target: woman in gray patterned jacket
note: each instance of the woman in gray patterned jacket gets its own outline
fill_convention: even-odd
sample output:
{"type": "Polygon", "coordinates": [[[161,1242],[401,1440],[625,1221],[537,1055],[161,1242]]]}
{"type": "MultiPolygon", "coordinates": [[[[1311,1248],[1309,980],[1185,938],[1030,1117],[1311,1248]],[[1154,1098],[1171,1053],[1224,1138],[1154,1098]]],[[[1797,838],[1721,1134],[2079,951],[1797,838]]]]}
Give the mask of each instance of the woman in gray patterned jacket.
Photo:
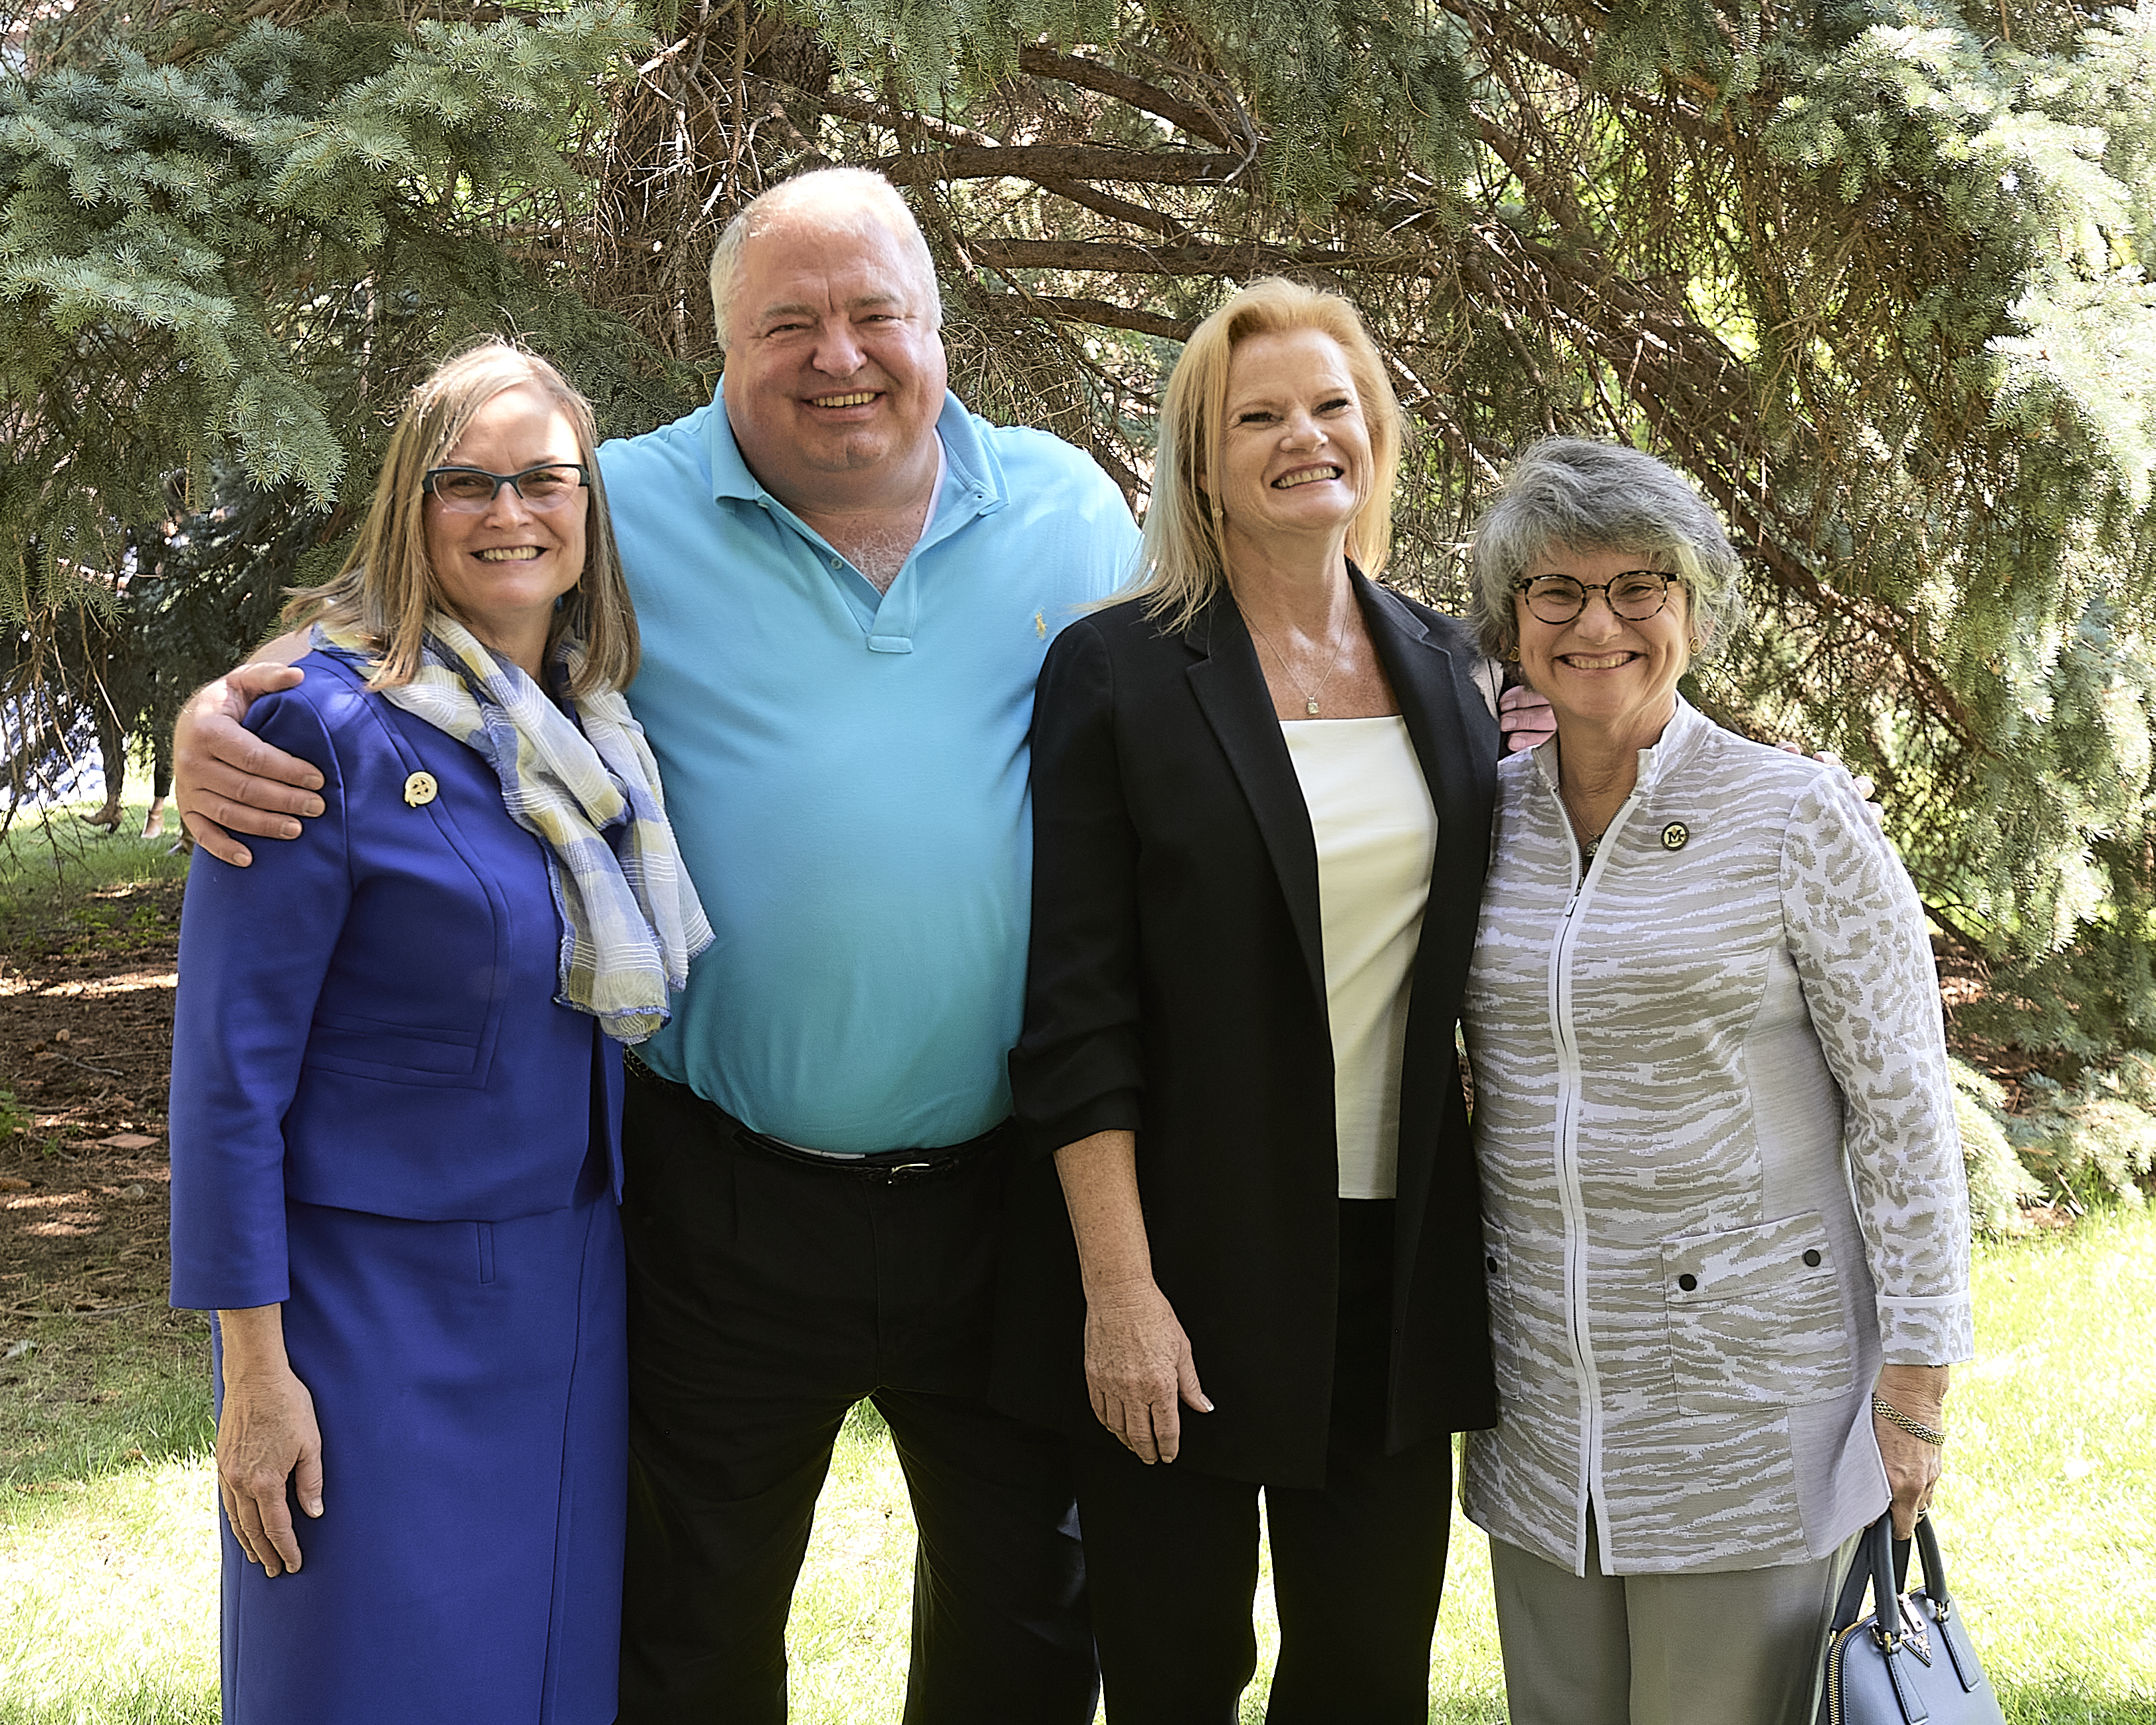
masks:
{"type": "Polygon", "coordinates": [[[1972,1354],[1966,1198],[1929,944],[1914,890],[1843,773],[1723,732],[1681,699],[1677,680],[1738,621],[1737,557],[1712,512],[1678,474],[1635,449],[1554,439],[1529,449],[1476,531],[1473,570],[1481,638],[1553,703],[1557,737],[1502,767],[1491,869],[1464,1012],[1473,1072],[1502,1423],[1468,1438],[1466,1512],[1489,1532],[1512,1717],[1517,1725],[1804,1725],[1837,1583],[1861,1530],[1890,1505],[1906,1534],[1936,1481],[1948,1366],[1972,1354]]]}

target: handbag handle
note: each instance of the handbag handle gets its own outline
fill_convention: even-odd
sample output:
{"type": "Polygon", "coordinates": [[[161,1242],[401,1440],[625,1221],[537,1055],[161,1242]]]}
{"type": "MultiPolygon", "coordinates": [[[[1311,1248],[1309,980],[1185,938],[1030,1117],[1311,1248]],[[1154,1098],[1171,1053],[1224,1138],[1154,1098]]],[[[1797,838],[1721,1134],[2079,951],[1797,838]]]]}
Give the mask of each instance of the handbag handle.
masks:
{"type": "MultiPolygon", "coordinates": [[[[1866,1528],[1836,1604],[1833,1625],[1836,1634],[1860,1621],[1869,1590],[1881,1634],[1899,1637],[1899,1615],[1890,1615],[1890,1608],[1905,1590],[1911,1542],[1892,1538],[1891,1509],[1866,1528]]],[[[1913,1544],[1922,1568],[1927,1594],[1938,1617],[1943,1618],[1950,1609],[1951,1599],[1938,1538],[1928,1515],[1917,1521],[1913,1544]]]]}
{"type": "MultiPolygon", "coordinates": [[[[1928,1514],[1920,1517],[1915,1525],[1915,1543],[1923,1574],[1927,1595],[1942,1616],[1952,1603],[1938,1538],[1928,1514]]],[[[1901,1564],[1906,1571],[1906,1550],[1901,1555],[1901,1564]]],[[[1897,1545],[1906,1548],[1907,1542],[1897,1542],[1897,1545]]]]}

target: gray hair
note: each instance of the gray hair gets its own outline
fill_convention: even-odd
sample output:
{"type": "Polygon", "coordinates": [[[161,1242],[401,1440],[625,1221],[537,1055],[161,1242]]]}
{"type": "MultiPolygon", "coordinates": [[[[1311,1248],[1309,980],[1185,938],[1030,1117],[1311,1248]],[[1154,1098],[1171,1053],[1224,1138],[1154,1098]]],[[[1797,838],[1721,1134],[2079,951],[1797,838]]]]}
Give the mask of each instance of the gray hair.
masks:
{"type": "Polygon", "coordinates": [[[795,219],[820,233],[860,236],[880,230],[896,240],[907,270],[929,311],[932,329],[941,329],[942,305],[933,260],[916,218],[895,187],[880,173],[859,167],[840,167],[809,171],[765,191],[742,208],[723,229],[711,259],[710,280],[718,343],[722,350],[731,347],[732,299],[739,290],[745,245],[753,235],[795,219]]]}
{"type": "Polygon", "coordinates": [[[1476,523],[1471,544],[1474,618],[1483,650],[1505,660],[1517,656],[1519,639],[1512,584],[1553,547],[1628,552],[1665,561],[1686,587],[1693,629],[1706,644],[1694,660],[1707,658],[1741,626],[1743,617],[1739,559],[1717,516],[1691,483],[1665,462],[1630,447],[1575,438],[1553,438],[1533,444],[1515,461],[1498,495],[1476,523]]]}

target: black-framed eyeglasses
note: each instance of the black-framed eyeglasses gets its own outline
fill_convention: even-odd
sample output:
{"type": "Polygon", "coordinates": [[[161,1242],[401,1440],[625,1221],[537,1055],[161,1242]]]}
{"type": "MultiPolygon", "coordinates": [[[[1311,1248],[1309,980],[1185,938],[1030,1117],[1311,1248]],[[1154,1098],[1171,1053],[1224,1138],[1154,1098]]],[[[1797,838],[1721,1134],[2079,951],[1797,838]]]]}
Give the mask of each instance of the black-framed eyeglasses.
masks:
{"type": "Polygon", "coordinates": [[[562,508],[591,482],[587,468],[578,463],[541,464],[513,474],[499,474],[471,466],[439,466],[425,471],[423,489],[437,498],[444,511],[453,513],[480,513],[490,507],[502,485],[511,487],[529,507],[541,511],[562,508]]]}
{"type": "Polygon", "coordinates": [[[1602,593],[1614,615],[1625,621],[1642,622],[1661,613],[1666,606],[1671,584],[1681,583],[1682,577],[1666,572],[1644,569],[1622,572],[1604,583],[1584,583],[1565,574],[1548,574],[1518,578],[1512,589],[1522,596],[1532,615],[1549,624],[1570,623],[1582,614],[1590,593],[1602,593]]]}

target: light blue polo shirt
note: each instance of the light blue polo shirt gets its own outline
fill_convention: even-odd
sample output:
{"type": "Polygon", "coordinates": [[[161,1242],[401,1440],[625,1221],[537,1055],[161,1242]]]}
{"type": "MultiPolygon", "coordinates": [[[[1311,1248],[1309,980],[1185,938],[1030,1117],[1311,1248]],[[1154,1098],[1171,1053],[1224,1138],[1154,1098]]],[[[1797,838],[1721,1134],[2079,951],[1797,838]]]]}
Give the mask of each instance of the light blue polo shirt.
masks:
{"type": "Polygon", "coordinates": [[[1120,493],[1088,456],[1047,433],[990,426],[948,396],[938,424],[947,469],[934,518],[884,596],[757,483],[741,457],[720,401],[643,437],[606,443],[598,454],[643,640],[642,668],[628,696],[661,767],[668,810],[716,938],[694,964],[671,1025],[638,1051],[663,1076],[686,1084],[757,1130],[814,1149],[857,1153],[957,1143],[988,1129],[1010,1111],[1004,1058],[1020,1030],[1029,918],[1029,731],[1034,683],[1050,639],[1083,606],[1127,578],[1137,536],[1120,493]]]}

